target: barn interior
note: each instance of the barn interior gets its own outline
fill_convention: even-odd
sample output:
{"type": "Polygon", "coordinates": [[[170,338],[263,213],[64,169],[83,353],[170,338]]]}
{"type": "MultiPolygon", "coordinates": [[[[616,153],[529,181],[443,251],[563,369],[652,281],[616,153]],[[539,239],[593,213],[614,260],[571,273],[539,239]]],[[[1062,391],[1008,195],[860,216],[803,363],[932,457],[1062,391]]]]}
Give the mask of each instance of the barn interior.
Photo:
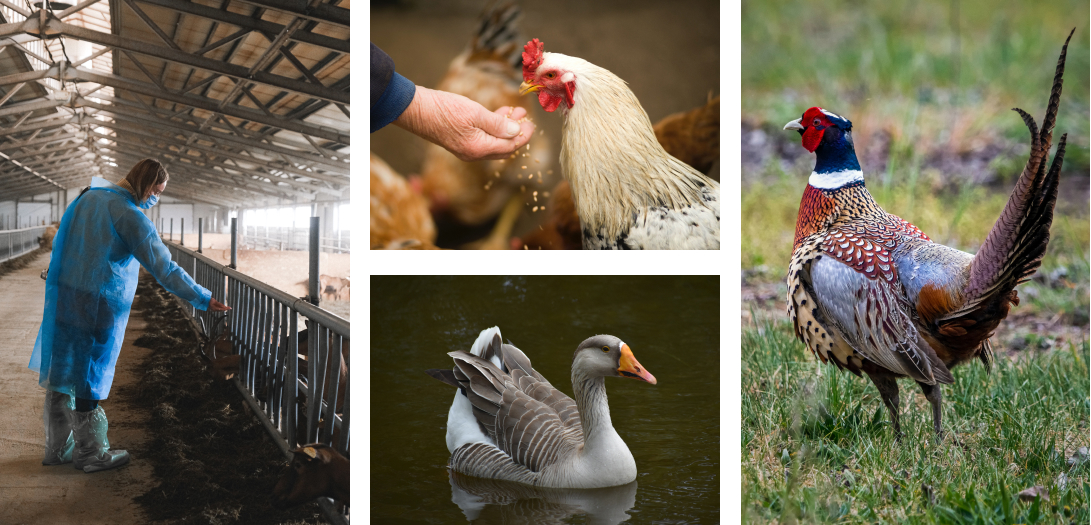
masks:
{"type": "MultiPolygon", "coordinates": [[[[0,409],[5,423],[0,431],[0,496],[0,513],[18,522],[40,522],[45,507],[52,523],[148,523],[150,515],[135,499],[158,484],[160,464],[126,467],[92,477],[68,468],[40,466],[42,410],[37,374],[26,367],[42,315],[44,283],[38,276],[49,264],[49,250],[41,241],[95,176],[116,183],[142,158],[162,161],[171,177],[158,205],[144,211],[175,255],[198,250],[214,264],[230,265],[294,299],[306,294],[308,234],[317,216],[321,271],[344,286],[321,296],[340,318],[348,318],[349,196],[349,8],[350,0],[0,0],[0,303],[7,323],[0,323],[0,350],[5,365],[0,388],[15,401],[0,409]],[[230,237],[233,221],[237,226],[240,255],[232,259],[230,237]]],[[[127,337],[115,385],[148,381],[138,365],[146,350],[130,349],[127,337]]],[[[244,510],[216,510],[209,523],[278,523],[244,510]]],[[[122,428],[137,428],[141,420],[120,394],[113,402],[122,428]]],[[[319,514],[312,508],[282,522],[297,523],[319,514]]],[[[136,331],[147,324],[137,309],[129,320],[136,331]]],[[[154,438],[136,431],[131,440],[152,443],[154,438]]],[[[284,456],[273,455],[272,463],[283,464],[284,456]]],[[[336,329],[347,335],[347,320],[336,329]]]]}

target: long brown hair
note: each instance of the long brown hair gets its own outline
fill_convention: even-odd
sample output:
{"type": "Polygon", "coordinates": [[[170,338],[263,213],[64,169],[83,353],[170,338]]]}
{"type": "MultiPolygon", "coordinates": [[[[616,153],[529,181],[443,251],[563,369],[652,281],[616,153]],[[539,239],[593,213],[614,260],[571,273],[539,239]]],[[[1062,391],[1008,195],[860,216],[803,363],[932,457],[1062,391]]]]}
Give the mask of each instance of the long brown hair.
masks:
{"type": "Polygon", "coordinates": [[[124,179],[132,186],[138,202],[143,201],[148,188],[154,187],[166,182],[170,179],[165,167],[158,161],[150,158],[139,161],[130,171],[124,179]]]}

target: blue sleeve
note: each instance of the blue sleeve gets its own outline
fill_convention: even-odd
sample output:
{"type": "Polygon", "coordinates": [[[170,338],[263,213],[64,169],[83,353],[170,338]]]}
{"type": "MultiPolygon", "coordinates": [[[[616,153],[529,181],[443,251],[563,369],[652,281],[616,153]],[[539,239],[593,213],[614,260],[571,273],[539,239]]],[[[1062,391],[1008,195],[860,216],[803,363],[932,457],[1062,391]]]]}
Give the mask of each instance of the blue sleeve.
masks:
{"type": "Polygon", "coordinates": [[[389,124],[398,118],[410,104],[415,94],[416,87],[413,82],[394,71],[394,64],[391,58],[375,45],[371,44],[371,133],[375,132],[389,124]]]}
{"type": "Polygon", "coordinates": [[[123,219],[118,221],[115,226],[118,233],[129,246],[135,259],[168,291],[181,298],[199,310],[208,310],[212,292],[198,284],[177,264],[171,258],[170,253],[154,230],[154,226],[148,218],[139,212],[132,211],[125,214],[123,219]]]}

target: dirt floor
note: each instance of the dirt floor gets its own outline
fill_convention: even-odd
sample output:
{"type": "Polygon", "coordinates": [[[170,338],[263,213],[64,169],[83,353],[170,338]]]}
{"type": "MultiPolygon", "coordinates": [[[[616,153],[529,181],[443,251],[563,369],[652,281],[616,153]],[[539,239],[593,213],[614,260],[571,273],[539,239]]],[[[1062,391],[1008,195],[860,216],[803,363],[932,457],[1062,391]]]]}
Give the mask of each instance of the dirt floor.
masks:
{"type": "MultiPolygon", "coordinates": [[[[281,251],[251,250],[240,248],[238,252],[238,271],[266,283],[295,297],[307,296],[307,281],[309,273],[309,256],[307,251],[281,251]]],[[[204,234],[202,254],[224,265],[230,264],[230,234],[204,234]]],[[[320,273],[342,278],[350,278],[350,254],[340,254],[321,252],[319,259],[320,273]]],[[[349,295],[345,293],[343,300],[331,300],[324,297],[320,302],[321,307],[346,319],[350,319],[349,302],[349,295]]],[[[187,249],[197,249],[197,235],[187,234],[185,240],[187,249]]]]}
{"type": "Polygon", "coordinates": [[[41,251],[10,262],[0,284],[0,368],[0,396],[7,400],[0,408],[0,524],[85,524],[122,525],[151,523],[268,524],[298,525],[324,522],[315,503],[284,511],[270,507],[269,494],[287,461],[256,418],[251,415],[236,388],[228,382],[213,383],[197,354],[197,341],[174,300],[146,274],[142,278],[118,363],[110,397],[101,403],[110,422],[109,437],[112,448],[130,451],[132,463],[117,469],[87,475],[67,465],[45,467],[40,464],[45,445],[42,418],[43,389],[37,385],[37,373],[27,368],[41,319],[45,285],[38,275],[49,263],[49,254],[41,251]]]}
{"type": "Polygon", "coordinates": [[[153,470],[154,477],[135,500],[141,505],[148,518],[160,523],[257,524],[325,523],[314,503],[294,509],[281,510],[271,507],[269,495],[286,461],[261,424],[250,412],[238,390],[228,381],[214,381],[204,369],[198,350],[198,342],[177,302],[146,274],[141,280],[134,306],[147,323],[146,331],[134,344],[148,349],[139,363],[139,376],[150,380],[128,382],[118,390],[118,397],[146,415],[146,440],[136,449],[153,470]]]}
{"type": "MultiPolygon", "coordinates": [[[[976,149],[964,152],[951,148],[940,147],[927,153],[920,167],[928,182],[935,190],[952,190],[962,183],[982,185],[999,192],[1009,193],[1014,183],[1013,174],[1008,170],[1001,173],[997,161],[1014,157],[1020,170],[1025,159],[1025,145],[1003,137],[991,137],[989,142],[982,141],[976,149]]],[[[745,187],[767,175],[762,168],[772,162],[777,163],[785,173],[802,175],[810,172],[814,164],[814,156],[800,146],[798,134],[784,132],[781,125],[767,122],[760,125],[741,121],[741,176],[745,187]]],[[[1091,176],[1086,165],[1068,162],[1061,173],[1058,207],[1062,212],[1070,214],[1086,214],[1091,193],[1091,176]]],[[[892,140],[886,129],[864,135],[862,131],[854,131],[854,138],[863,172],[874,180],[886,171],[892,140]]]]}
{"type": "MultiPolygon", "coordinates": [[[[591,2],[561,0],[550,2],[518,2],[524,11],[520,26],[523,42],[539,37],[547,50],[581,58],[607,69],[626,80],[653,123],[670,114],[703,105],[709,93],[720,94],[719,3],[707,0],[664,2],[649,0],[610,0],[591,2]]],[[[444,76],[451,61],[469,44],[487,0],[425,1],[399,1],[371,2],[371,41],[393,58],[397,71],[419,85],[434,88],[444,76]]],[[[419,172],[427,142],[393,125],[371,134],[371,150],[404,176],[419,172]]],[[[562,117],[559,112],[550,115],[539,109],[530,118],[553,144],[554,163],[559,150],[562,117]]],[[[546,215],[525,213],[513,231],[518,235],[536,226],[546,215]]],[[[486,235],[491,225],[476,230],[478,236],[486,235]]],[[[440,242],[445,237],[444,224],[440,224],[440,242]]]]}

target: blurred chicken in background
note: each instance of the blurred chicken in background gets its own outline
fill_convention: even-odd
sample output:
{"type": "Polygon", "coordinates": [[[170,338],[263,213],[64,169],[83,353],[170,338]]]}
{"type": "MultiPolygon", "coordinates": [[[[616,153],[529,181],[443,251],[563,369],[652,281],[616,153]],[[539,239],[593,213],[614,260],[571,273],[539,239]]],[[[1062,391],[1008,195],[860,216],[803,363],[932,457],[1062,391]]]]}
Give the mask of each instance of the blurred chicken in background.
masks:
{"type": "Polygon", "coordinates": [[[428,208],[427,200],[403,177],[392,169],[389,165],[372,152],[370,158],[370,249],[435,249],[436,228],[428,208]]]}
{"type": "Polygon", "coordinates": [[[720,122],[719,113],[720,105],[719,96],[713,97],[710,93],[706,104],[689,111],[672,114],[665,117],[653,126],[657,140],[669,154],[719,182],[718,164],[720,153],[720,122]]]}
{"type": "MultiPolygon", "coordinates": [[[[428,145],[421,172],[420,187],[438,220],[449,219],[466,226],[482,225],[496,217],[515,193],[525,193],[524,202],[530,204],[534,190],[547,191],[556,184],[560,174],[553,174],[552,165],[553,153],[548,139],[540,132],[534,135],[527,147],[519,150],[511,160],[464,162],[439,146],[428,145]]],[[[521,80],[521,38],[518,33],[517,23],[521,17],[521,8],[509,3],[488,6],[481,16],[479,28],[467,48],[452,61],[446,75],[435,88],[465,96],[493,111],[504,106],[523,106],[531,119],[538,114],[534,98],[518,96],[518,87],[521,80]]]]}

